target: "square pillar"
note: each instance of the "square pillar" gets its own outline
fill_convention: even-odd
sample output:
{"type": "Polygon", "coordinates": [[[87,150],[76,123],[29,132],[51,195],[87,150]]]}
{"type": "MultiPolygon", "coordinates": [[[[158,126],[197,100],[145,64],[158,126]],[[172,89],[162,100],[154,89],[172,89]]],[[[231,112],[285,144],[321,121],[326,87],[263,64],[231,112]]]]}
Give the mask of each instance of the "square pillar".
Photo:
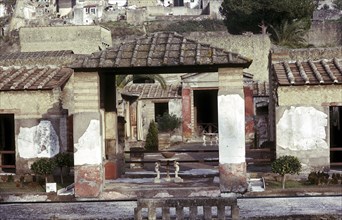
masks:
{"type": "Polygon", "coordinates": [[[103,162],[104,154],[102,145],[103,141],[102,135],[101,116],[100,112],[82,112],[74,115],[74,158],[75,180],[75,197],[82,197],[95,198],[99,196],[103,187],[103,162]]]}
{"type": "Polygon", "coordinates": [[[245,155],[245,105],[243,85],[243,68],[220,68],[218,73],[219,75],[218,109],[219,141],[219,164],[220,186],[221,192],[225,193],[229,192],[236,193],[244,193],[248,190],[247,181],[245,155]]]}
{"type": "Polygon", "coordinates": [[[182,117],[183,121],[182,122],[183,140],[190,139],[192,135],[191,116],[191,89],[189,88],[183,88],[182,91],[182,117]]]}

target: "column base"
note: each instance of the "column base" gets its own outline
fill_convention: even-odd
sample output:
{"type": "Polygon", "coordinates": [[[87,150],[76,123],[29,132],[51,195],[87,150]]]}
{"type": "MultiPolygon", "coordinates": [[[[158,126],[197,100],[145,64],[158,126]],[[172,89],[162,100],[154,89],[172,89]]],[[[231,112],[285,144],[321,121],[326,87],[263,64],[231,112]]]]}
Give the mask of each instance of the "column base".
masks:
{"type": "Polygon", "coordinates": [[[246,163],[244,162],[244,163],[232,164],[228,164],[228,163],[219,165],[220,183],[220,187],[221,193],[233,192],[234,193],[245,193],[248,189],[247,177],[246,170],[246,163]]]}
{"type": "Polygon", "coordinates": [[[100,165],[84,165],[80,166],[76,166],[75,169],[75,197],[91,198],[95,198],[99,196],[102,190],[103,182],[102,173],[102,169],[100,165]]]}

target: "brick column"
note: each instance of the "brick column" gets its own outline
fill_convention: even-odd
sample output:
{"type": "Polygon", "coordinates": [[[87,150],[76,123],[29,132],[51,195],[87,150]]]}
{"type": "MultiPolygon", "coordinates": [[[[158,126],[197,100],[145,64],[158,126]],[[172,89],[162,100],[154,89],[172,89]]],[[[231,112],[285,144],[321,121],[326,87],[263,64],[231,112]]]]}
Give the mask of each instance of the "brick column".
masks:
{"type": "Polygon", "coordinates": [[[243,68],[220,68],[218,73],[219,75],[218,110],[219,138],[219,163],[220,185],[221,192],[244,193],[247,189],[247,181],[245,155],[245,106],[243,84],[243,68]]]}
{"type": "Polygon", "coordinates": [[[191,89],[189,88],[183,88],[182,91],[182,118],[183,120],[182,125],[183,135],[183,140],[185,140],[191,138],[192,134],[191,117],[191,89]]]}

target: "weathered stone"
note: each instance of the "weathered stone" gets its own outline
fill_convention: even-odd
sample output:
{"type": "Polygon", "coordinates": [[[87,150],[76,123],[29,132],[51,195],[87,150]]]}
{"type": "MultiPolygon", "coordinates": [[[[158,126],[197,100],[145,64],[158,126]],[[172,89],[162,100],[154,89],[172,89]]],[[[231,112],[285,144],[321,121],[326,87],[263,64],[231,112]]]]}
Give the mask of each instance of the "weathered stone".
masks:
{"type": "Polygon", "coordinates": [[[220,164],[219,166],[220,180],[220,188],[221,192],[245,193],[247,191],[248,187],[246,173],[246,163],[240,163],[238,164],[220,164]]]}
{"type": "Polygon", "coordinates": [[[101,166],[97,165],[84,165],[82,166],[76,166],[75,169],[75,196],[78,197],[97,197],[99,196],[103,186],[103,178],[101,166]]]}

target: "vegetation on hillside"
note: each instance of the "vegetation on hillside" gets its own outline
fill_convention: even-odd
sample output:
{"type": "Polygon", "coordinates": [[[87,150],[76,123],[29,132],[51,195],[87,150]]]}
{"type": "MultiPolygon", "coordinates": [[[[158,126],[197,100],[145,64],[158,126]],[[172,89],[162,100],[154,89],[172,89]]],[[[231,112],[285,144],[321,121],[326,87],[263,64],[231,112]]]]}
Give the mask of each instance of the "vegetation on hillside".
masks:
{"type": "Polygon", "coordinates": [[[171,23],[165,27],[165,31],[171,31],[179,33],[194,32],[200,32],[221,31],[226,31],[223,21],[219,20],[209,19],[204,19],[202,20],[193,20],[179,21],[171,23]]]}
{"type": "Polygon", "coordinates": [[[122,37],[130,35],[134,35],[141,36],[146,33],[152,33],[162,31],[167,31],[180,33],[193,32],[223,31],[226,31],[226,28],[222,20],[208,19],[203,19],[201,20],[193,20],[171,21],[151,21],[147,22],[142,26],[134,26],[122,21],[118,22],[111,22],[101,23],[101,25],[111,30],[113,38],[118,37],[122,37]]]}
{"type": "MultiPolygon", "coordinates": [[[[303,37],[311,25],[311,19],[315,6],[314,1],[310,0],[246,0],[242,1],[230,0],[225,0],[223,1],[220,13],[225,17],[224,21],[230,34],[241,34],[245,32],[260,33],[266,34],[269,30],[271,37],[275,42],[284,42],[284,40],[288,39],[292,41],[297,40],[299,41],[292,43],[297,46],[302,45],[303,38],[295,38],[289,39],[288,35],[300,33],[303,37]],[[268,29],[271,25],[274,28],[268,29]],[[284,37],[279,35],[286,35],[284,37]]],[[[290,45],[289,43],[285,43],[285,45],[290,45]]]]}

